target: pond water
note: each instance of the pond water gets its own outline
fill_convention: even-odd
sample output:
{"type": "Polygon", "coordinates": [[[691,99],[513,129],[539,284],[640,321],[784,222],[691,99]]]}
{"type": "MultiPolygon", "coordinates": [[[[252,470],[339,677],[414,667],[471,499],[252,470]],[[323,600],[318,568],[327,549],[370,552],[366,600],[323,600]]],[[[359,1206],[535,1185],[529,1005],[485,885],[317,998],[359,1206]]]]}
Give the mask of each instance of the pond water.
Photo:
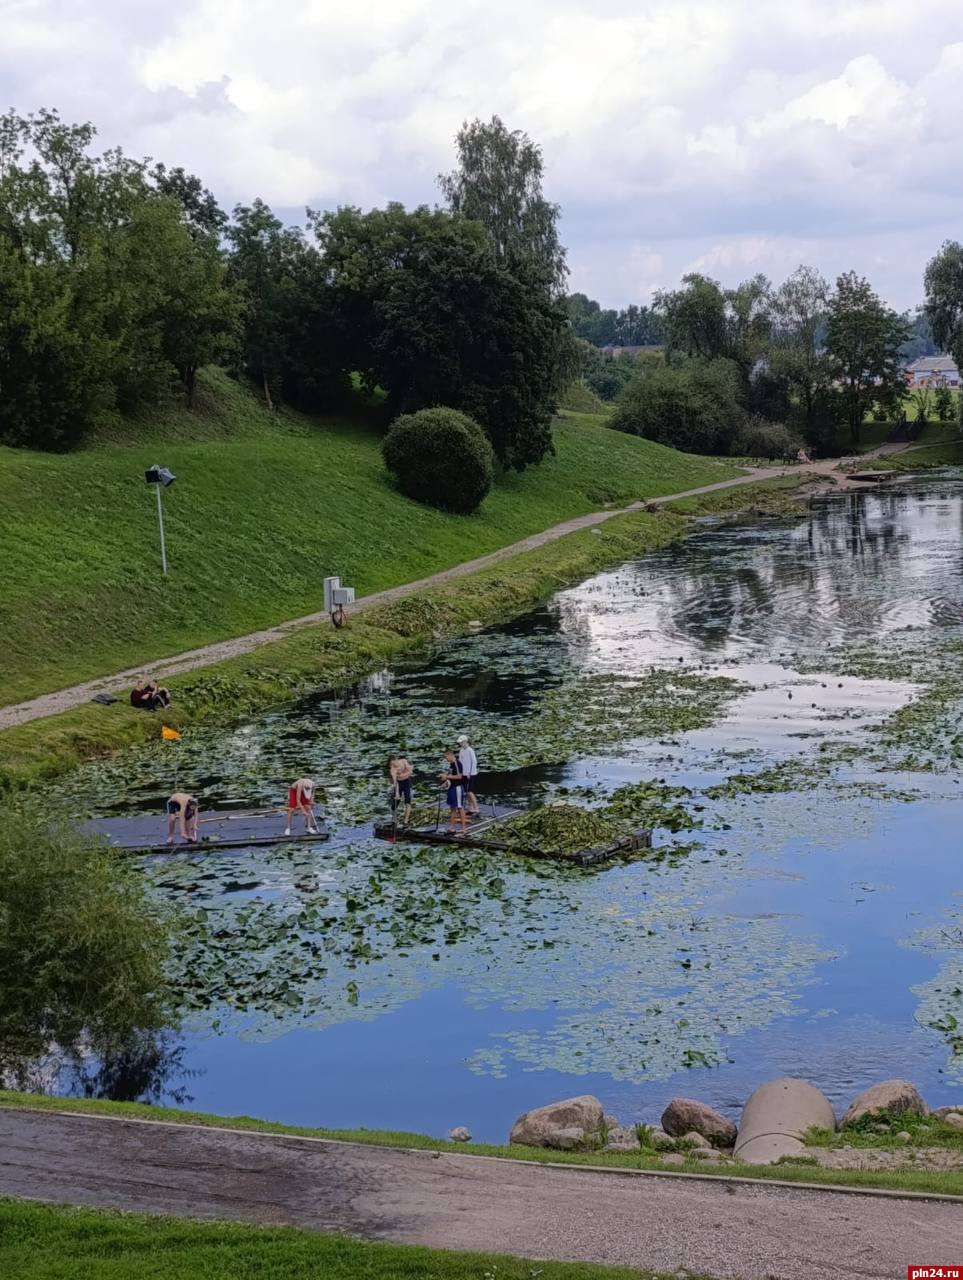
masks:
{"type": "Polygon", "coordinates": [[[158,747],[78,771],[68,786],[77,810],[98,815],[159,809],[175,775],[210,807],[280,803],[290,778],[309,773],[325,782],[330,845],[159,858],[142,866],[154,892],[190,913],[190,931],[179,961],[186,1018],[153,1083],[199,1109],[307,1124],[398,1128],[437,1133],[465,1123],[478,1138],[501,1141],[522,1109],[576,1093],[593,1092],[624,1121],[653,1120],[677,1093],[737,1108],[756,1084],[779,1073],[803,1074],[840,1102],[871,1081],[896,1075],[914,1079],[934,1106],[963,1093],[963,886],[959,773],[963,635],[963,480],[951,473],[908,484],[903,492],[827,497],[798,523],[706,524],[684,542],[592,578],[514,624],[460,640],[378,674],[341,699],[311,698],[229,730],[195,731],[175,750],[158,747]],[[462,730],[471,734],[480,756],[485,800],[526,801],[571,795],[591,804],[622,785],[655,779],[653,806],[675,830],[658,827],[651,855],[589,872],[467,850],[375,842],[366,823],[385,810],[384,755],[402,745],[416,763],[421,798],[433,806],[440,748],[462,730]]]}

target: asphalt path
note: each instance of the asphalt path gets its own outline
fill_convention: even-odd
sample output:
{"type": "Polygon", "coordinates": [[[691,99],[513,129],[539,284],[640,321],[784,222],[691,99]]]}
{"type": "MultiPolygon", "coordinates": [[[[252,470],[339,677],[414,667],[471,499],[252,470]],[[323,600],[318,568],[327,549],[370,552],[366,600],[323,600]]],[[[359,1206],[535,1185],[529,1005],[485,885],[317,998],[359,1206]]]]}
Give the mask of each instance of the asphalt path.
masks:
{"type": "Polygon", "coordinates": [[[0,1195],[186,1217],[276,1224],[449,1249],[503,1252],[536,1259],[590,1261],[753,1280],[837,1280],[841,1277],[902,1278],[910,1265],[963,1266],[963,1204],[936,1198],[885,1197],[711,1179],[644,1175],[552,1167],[466,1155],[412,1151],[182,1125],[0,1108],[0,1195]]]}

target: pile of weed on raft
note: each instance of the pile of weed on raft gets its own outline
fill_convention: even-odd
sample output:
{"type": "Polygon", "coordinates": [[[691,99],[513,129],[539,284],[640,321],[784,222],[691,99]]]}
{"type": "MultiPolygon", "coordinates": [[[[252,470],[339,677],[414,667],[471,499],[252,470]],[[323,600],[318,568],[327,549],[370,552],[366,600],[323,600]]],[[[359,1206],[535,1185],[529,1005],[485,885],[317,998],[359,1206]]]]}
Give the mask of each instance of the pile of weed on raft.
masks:
{"type": "Polygon", "coordinates": [[[586,850],[609,846],[627,832],[598,812],[586,810],[568,803],[537,807],[523,814],[492,825],[486,832],[486,837],[504,842],[520,849],[559,854],[573,854],[586,850]]]}

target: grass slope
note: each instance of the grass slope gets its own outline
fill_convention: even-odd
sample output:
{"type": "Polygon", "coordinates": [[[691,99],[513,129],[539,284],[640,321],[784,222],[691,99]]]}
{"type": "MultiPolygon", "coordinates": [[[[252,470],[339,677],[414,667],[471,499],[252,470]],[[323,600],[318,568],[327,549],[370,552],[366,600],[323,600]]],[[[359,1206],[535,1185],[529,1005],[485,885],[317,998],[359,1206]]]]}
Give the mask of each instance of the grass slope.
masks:
{"type": "Polygon", "coordinates": [[[348,422],[268,415],[246,391],[217,372],[205,377],[202,411],[168,410],[154,422],[133,424],[127,448],[110,441],[64,456],[0,448],[0,564],[0,705],[301,615],[322,607],[322,577],[335,572],[362,594],[430,574],[601,506],[700,486],[735,474],[725,463],[690,456],[609,430],[593,415],[565,414],[556,425],[557,456],[522,474],[503,474],[478,515],[461,518],[419,506],[393,491],[380,463],[380,433],[362,416],[348,422]],[[144,484],[143,470],[155,461],[172,468],[179,481],[163,495],[172,576],[160,575],[154,496],[144,484]]]}
{"type": "Polygon", "coordinates": [[[533,1280],[655,1280],[654,1273],[586,1264],[532,1262],[502,1255],[460,1254],[418,1247],[371,1243],[288,1228],[204,1222],[46,1205],[0,1199],[0,1274],[14,1280],[129,1280],[148,1276],[153,1280],[308,1280],[465,1280],[533,1280]]]}

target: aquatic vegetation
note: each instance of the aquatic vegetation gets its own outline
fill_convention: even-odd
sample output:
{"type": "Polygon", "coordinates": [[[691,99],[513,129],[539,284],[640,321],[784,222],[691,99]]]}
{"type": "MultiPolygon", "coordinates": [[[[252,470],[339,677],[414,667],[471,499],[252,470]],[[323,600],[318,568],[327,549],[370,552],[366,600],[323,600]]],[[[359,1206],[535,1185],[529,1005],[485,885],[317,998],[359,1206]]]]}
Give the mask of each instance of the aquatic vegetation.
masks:
{"type": "Polygon", "coordinates": [[[503,841],[516,846],[522,851],[529,849],[553,853],[573,853],[607,846],[624,834],[624,829],[607,819],[602,812],[586,810],[567,803],[556,803],[548,806],[539,806],[520,815],[498,822],[486,830],[486,838],[503,841]]]}

